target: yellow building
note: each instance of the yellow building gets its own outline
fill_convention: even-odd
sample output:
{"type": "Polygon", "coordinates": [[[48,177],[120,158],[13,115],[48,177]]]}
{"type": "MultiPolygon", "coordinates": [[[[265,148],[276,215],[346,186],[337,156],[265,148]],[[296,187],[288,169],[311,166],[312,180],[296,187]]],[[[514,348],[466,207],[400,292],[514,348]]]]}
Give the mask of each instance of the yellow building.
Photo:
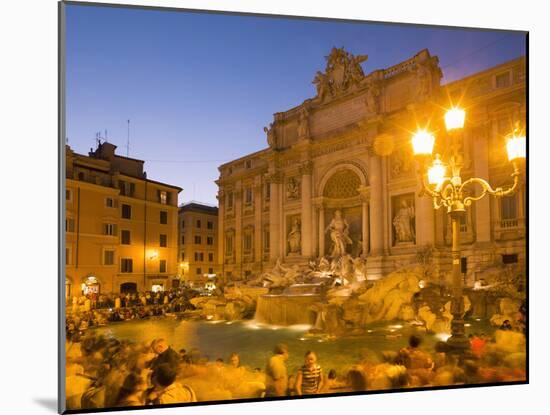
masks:
{"type": "Polygon", "coordinates": [[[218,207],[206,205],[194,202],[190,202],[179,207],[179,239],[180,273],[184,280],[194,283],[203,283],[212,278],[219,272],[217,249],[218,239],[218,207]]]}
{"type": "Polygon", "coordinates": [[[182,188],[148,179],[143,169],[144,161],[121,156],[115,154],[116,145],[105,142],[99,144],[95,151],[91,151],[88,156],[75,153],[66,145],[66,212],[65,229],[66,295],[70,296],[93,292],[105,293],[165,289],[178,284],[177,248],[178,194],[182,188]]]}

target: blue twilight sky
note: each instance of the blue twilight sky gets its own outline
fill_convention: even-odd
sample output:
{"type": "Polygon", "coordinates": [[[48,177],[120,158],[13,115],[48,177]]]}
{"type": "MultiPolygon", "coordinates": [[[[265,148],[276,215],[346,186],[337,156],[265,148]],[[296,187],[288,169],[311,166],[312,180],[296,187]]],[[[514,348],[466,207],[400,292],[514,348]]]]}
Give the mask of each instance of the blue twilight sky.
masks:
{"type": "Polygon", "coordinates": [[[216,204],[218,169],[219,164],[267,147],[263,128],[273,120],[273,113],[288,110],[316,94],[311,82],[317,70],[325,70],[325,57],[333,46],[344,47],[353,54],[368,54],[370,59],[362,65],[366,73],[393,65],[412,56],[425,47],[439,57],[446,83],[525,54],[525,34],[519,32],[471,30],[367,23],[327,21],[166,11],[77,5],[67,5],[66,65],[67,81],[67,141],[75,151],[86,154],[95,144],[96,132],[108,133],[108,141],[117,145],[119,154],[126,155],[127,122],[130,118],[130,157],[143,159],[149,178],[183,187],[179,202],[195,200],[216,204]]]}

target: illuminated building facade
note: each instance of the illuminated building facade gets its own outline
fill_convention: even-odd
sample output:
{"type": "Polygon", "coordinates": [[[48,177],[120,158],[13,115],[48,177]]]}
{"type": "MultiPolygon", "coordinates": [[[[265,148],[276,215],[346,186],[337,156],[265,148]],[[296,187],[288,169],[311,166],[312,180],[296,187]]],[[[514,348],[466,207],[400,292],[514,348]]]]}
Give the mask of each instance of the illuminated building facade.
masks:
{"type": "MultiPolygon", "coordinates": [[[[442,276],[450,270],[450,221],[444,209],[435,212],[430,198],[420,195],[410,141],[413,132],[426,125],[438,138],[438,143],[445,143],[444,110],[459,103],[467,112],[463,143],[464,161],[464,179],[474,176],[487,179],[498,186],[511,182],[512,167],[507,159],[505,141],[516,125],[525,126],[526,112],[525,57],[516,59],[456,81],[441,86],[442,71],[437,58],[424,49],[404,62],[365,75],[360,66],[367,56],[354,56],[342,49],[334,48],[328,57],[325,72],[318,72],[314,80],[318,94],[295,108],[275,114],[273,123],[266,129],[268,148],[221,165],[218,184],[220,243],[217,249],[225,280],[247,280],[272,267],[278,258],[285,264],[305,264],[311,259],[334,256],[341,249],[353,257],[366,257],[369,277],[378,278],[397,268],[428,258],[442,276]],[[333,230],[345,222],[347,240],[335,240],[333,230]]],[[[485,198],[469,209],[461,226],[463,274],[470,283],[478,281],[486,270],[508,266],[525,270],[525,183],[514,196],[499,199],[485,198]]],[[[436,152],[445,152],[444,144],[436,152]]]]}
{"type": "Polygon", "coordinates": [[[66,188],[65,201],[66,211],[65,234],[66,248],[65,252],[67,296],[79,295],[83,292],[127,292],[169,288],[178,284],[177,255],[178,243],[177,239],[178,199],[179,187],[148,179],[143,169],[144,161],[121,156],[115,154],[116,145],[104,142],[86,156],[76,153],[66,145],[66,188]]]}
{"type": "Polygon", "coordinates": [[[184,281],[195,283],[203,283],[210,279],[214,278],[219,271],[217,246],[218,242],[218,208],[196,202],[190,202],[179,207],[179,251],[180,273],[184,281]]]}

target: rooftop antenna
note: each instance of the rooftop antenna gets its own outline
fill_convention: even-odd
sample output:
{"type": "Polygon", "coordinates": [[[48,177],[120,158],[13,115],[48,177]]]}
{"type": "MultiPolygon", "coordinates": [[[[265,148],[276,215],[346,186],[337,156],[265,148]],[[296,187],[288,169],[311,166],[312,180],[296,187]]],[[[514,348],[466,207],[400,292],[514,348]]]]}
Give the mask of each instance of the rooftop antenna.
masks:
{"type": "Polygon", "coordinates": [[[127,122],[127,143],[126,147],[127,153],[127,157],[129,157],[130,143],[130,119],[128,119],[127,122]]]}
{"type": "Polygon", "coordinates": [[[105,137],[105,142],[108,142],[108,138],[106,137],[108,137],[107,133],[108,133],[107,129],[105,129],[105,135],[104,139],[105,137]]]}

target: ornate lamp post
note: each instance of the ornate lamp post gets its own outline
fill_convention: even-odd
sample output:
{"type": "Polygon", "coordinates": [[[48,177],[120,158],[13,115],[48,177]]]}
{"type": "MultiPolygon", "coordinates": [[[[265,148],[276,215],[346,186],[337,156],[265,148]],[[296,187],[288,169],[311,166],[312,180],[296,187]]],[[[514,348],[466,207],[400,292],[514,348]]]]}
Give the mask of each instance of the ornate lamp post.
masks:
{"type": "Polygon", "coordinates": [[[508,137],[507,148],[508,157],[514,168],[512,175],[513,183],[509,188],[505,189],[500,187],[494,188],[485,180],[481,178],[472,178],[462,181],[461,172],[463,165],[463,156],[460,151],[465,115],[465,111],[458,108],[451,108],[445,115],[445,125],[450,137],[446,160],[445,162],[438,153],[432,156],[435,139],[434,135],[424,129],[415,133],[412,138],[413,152],[419,164],[423,192],[432,198],[434,209],[446,208],[451,220],[452,238],[452,294],[451,310],[453,317],[451,328],[451,336],[447,342],[455,352],[462,353],[469,348],[469,343],[464,331],[464,321],[463,282],[461,276],[460,223],[461,219],[465,213],[465,208],[488,194],[497,197],[511,196],[517,189],[521,172],[520,167],[526,156],[526,137],[516,128],[512,134],[508,137]],[[476,196],[466,196],[465,189],[476,185],[481,186],[481,192],[476,196]],[[446,174],[450,169],[450,175],[446,174]]]}

